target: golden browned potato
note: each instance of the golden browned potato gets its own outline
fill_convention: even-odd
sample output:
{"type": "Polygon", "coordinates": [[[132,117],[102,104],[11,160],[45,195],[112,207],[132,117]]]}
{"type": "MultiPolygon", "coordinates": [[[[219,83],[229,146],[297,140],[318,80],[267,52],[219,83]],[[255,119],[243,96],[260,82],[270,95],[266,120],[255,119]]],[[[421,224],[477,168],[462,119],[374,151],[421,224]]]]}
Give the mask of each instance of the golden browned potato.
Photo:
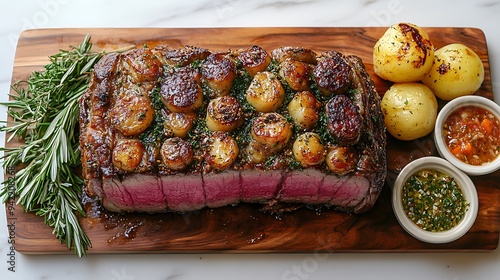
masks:
{"type": "Polygon", "coordinates": [[[164,59],[166,64],[173,67],[181,67],[186,66],[190,64],[195,61],[199,61],[205,59],[212,53],[206,49],[193,46],[186,46],[179,49],[173,49],[171,50],[167,49],[163,49],[160,47],[154,48],[162,54],[162,59],[164,59]]]}
{"type": "Polygon", "coordinates": [[[281,63],[279,67],[279,74],[284,81],[290,86],[290,88],[296,91],[301,91],[308,90],[310,86],[311,82],[311,75],[312,69],[311,65],[306,63],[288,58],[281,63]]]}
{"type": "Polygon", "coordinates": [[[284,61],[289,58],[294,60],[299,61],[310,64],[317,64],[317,58],[316,60],[317,54],[313,51],[306,48],[298,47],[284,46],[286,47],[281,47],[274,49],[271,53],[272,58],[280,63],[284,61]]]}
{"type": "Polygon", "coordinates": [[[151,49],[146,48],[142,49],[137,49],[131,50],[125,53],[124,59],[125,63],[124,65],[135,82],[139,83],[156,81],[155,80],[159,77],[162,72],[163,67],[161,61],[152,53],[151,49]]]}
{"type": "Polygon", "coordinates": [[[308,167],[320,164],[325,160],[325,149],[322,143],[320,138],[317,134],[310,132],[306,132],[306,133],[299,135],[294,142],[292,149],[294,157],[303,167],[308,167]]]}
{"type": "Polygon", "coordinates": [[[174,170],[183,170],[193,161],[194,153],[192,146],[186,141],[178,137],[174,137],[168,139],[162,144],[160,152],[163,164],[168,168],[174,170]]]}
{"type": "Polygon", "coordinates": [[[155,113],[150,99],[146,96],[131,94],[127,94],[121,98],[118,98],[111,110],[110,115],[113,126],[125,136],[132,136],[137,135],[143,132],[147,129],[154,119],[155,113]]]}
{"type": "Polygon", "coordinates": [[[165,77],[162,81],[160,91],[163,103],[171,112],[180,113],[188,113],[192,112],[203,105],[203,92],[201,86],[194,76],[188,75],[181,71],[182,72],[176,72],[165,77]]]}
{"type": "Polygon", "coordinates": [[[209,91],[208,94],[211,98],[214,98],[223,96],[228,95],[233,83],[236,76],[236,66],[233,61],[227,58],[220,53],[209,55],[206,60],[201,67],[201,71],[204,83],[209,91]]]}
{"type": "Polygon", "coordinates": [[[321,108],[321,104],[310,91],[302,91],[296,93],[292,100],[288,103],[288,111],[294,122],[296,126],[304,130],[309,130],[313,128],[319,118],[318,110],[321,108]]]}
{"type": "Polygon", "coordinates": [[[143,159],[145,148],[143,144],[139,140],[135,139],[120,139],[117,143],[114,149],[113,148],[112,159],[113,165],[120,170],[128,172],[132,172],[138,169],[143,159]]]}
{"type": "Polygon", "coordinates": [[[256,142],[265,147],[270,151],[274,152],[280,150],[287,144],[290,139],[292,135],[292,131],[291,127],[286,118],[281,115],[277,113],[266,113],[257,117],[252,124],[251,133],[252,138],[256,140],[256,142]]]}
{"type": "Polygon", "coordinates": [[[235,129],[243,123],[243,114],[241,106],[235,97],[231,96],[223,96],[210,101],[207,108],[206,123],[207,127],[212,131],[231,131],[235,129]]]}
{"type": "Polygon", "coordinates": [[[338,175],[341,176],[345,175],[355,170],[357,163],[359,159],[359,155],[352,146],[340,146],[336,145],[329,148],[326,158],[326,162],[329,170],[338,175]]]}
{"type": "Polygon", "coordinates": [[[433,66],[429,72],[422,81],[426,85],[432,90],[437,97],[444,100],[450,100],[457,97],[472,94],[479,89],[484,79],[484,66],[479,56],[470,48],[462,44],[450,44],[438,49],[435,53],[433,66]]]}
{"type": "Polygon", "coordinates": [[[239,150],[237,143],[228,133],[219,131],[214,133],[211,138],[207,156],[206,155],[206,160],[212,168],[219,170],[224,170],[228,168],[234,163],[238,156],[239,150]]]}
{"type": "Polygon", "coordinates": [[[254,77],[249,87],[246,92],[246,98],[249,103],[259,112],[270,112],[274,111],[280,107],[283,103],[285,98],[285,91],[281,83],[273,73],[269,72],[258,72],[254,77]]]}
{"type": "Polygon", "coordinates": [[[263,72],[268,66],[271,62],[271,57],[265,50],[258,46],[255,45],[239,53],[238,58],[242,65],[253,78],[258,72],[263,72]]]}
{"type": "Polygon", "coordinates": [[[192,127],[196,116],[194,113],[170,113],[165,117],[164,126],[167,130],[172,132],[176,136],[181,138],[185,138],[192,127]]]}
{"type": "Polygon", "coordinates": [[[268,156],[272,155],[273,154],[268,151],[267,151],[265,147],[261,145],[254,139],[252,139],[246,148],[246,153],[252,162],[258,164],[264,162],[268,156]]]}
{"type": "Polygon", "coordinates": [[[387,129],[389,133],[398,139],[403,140],[413,140],[424,136],[432,132],[436,121],[438,105],[434,94],[426,85],[419,83],[396,83],[385,93],[381,101],[381,107],[387,129]]]}
{"type": "Polygon", "coordinates": [[[379,76],[384,79],[394,82],[415,82],[419,81],[428,73],[432,66],[434,57],[434,48],[427,34],[423,29],[413,24],[407,23],[399,23],[391,26],[377,42],[374,47],[373,56],[374,71],[379,76]]]}

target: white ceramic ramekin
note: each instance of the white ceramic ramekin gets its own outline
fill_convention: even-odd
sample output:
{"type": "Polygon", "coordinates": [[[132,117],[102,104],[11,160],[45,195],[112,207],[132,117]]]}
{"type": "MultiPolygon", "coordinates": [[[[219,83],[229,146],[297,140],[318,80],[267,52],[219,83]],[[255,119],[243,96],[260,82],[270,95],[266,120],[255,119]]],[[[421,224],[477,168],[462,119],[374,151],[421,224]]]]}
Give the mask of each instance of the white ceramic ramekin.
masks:
{"type": "Polygon", "coordinates": [[[459,170],[444,159],[436,157],[423,157],[411,162],[401,171],[396,180],[393,188],[392,201],[393,210],[401,226],[412,236],[422,241],[430,243],[444,243],[451,242],[458,239],[468,232],[474,223],[477,216],[478,208],[478,198],[475,186],[471,180],[466,174],[459,170]],[[419,227],[408,218],[403,209],[402,196],[402,188],[406,181],[415,173],[424,169],[437,170],[447,174],[455,179],[461,188],[465,199],[469,202],[469,207],[465,215],[459,224],[449,230],[438,232],[433,232],[427,231],[419,227]]]}
{"type": "Polygon", "coordinates": [[[500,120],[500,106],[491,100],[480,96],[471,95],[456,98],[447,103],[440,111],[435,124],[434,135],[435,144],[440,155],[462,171],[470,175],[482,175],[494,172],[500,168],[500,156],[490,163],[482,165],[472,165],[465,163],[458,159],[451,153],[446,144],[443,137],[443,124],[451,113],[457,109],[466,106],[477,106],[487,110],[492,113],[500,120]]]}

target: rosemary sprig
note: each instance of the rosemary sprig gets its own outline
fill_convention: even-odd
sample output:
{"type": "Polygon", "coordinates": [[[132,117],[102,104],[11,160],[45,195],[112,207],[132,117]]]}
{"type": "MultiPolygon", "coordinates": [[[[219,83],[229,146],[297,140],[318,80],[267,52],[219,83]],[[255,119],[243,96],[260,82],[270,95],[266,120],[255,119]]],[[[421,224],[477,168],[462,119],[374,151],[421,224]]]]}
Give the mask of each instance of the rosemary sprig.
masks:
{"type": "Polygon", "coordinates": [[[92,51],[92,45],[88,34],[80,45],[50,56],[50,63],[46,65],[44,71],[33,72],[27,80],[18,82],[12,86],[14,92],[11,96],[11,100],[1,104],[8,107],[8,115],[14,120],[0,129],[9,135],[8,142],[16,137],[25,142],[17,148],[0,148],[5,153],[3,167],[23,166],[14,175],[6,180],[0,194],[4,204],[13,195],[18,197],[17,203],[22,205],[24,211],[33,212],[43,217],[46,224],[52,227],[56,237],[70,249],[74,246],[75,253],[79,256],[85,255],[88,248],[93,246],[78,221],[78,215],[85,216],[80,198],[83,182],[73,171],[80,163],[80,155],[78,137],[78,99],[86,89],[90,79],[90,72],[95,64],[105,53],[92,51]],[[6,186],[15,186],[14,192],[8,190],[6,186]]]}

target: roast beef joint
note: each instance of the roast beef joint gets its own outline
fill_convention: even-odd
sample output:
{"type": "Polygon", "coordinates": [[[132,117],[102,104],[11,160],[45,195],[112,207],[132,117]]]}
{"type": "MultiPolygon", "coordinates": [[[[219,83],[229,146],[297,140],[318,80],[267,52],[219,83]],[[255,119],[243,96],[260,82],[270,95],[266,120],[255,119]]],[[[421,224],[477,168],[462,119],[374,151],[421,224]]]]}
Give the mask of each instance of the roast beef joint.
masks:
{"type": "Polygon", "coordinates": [[[98,198],[106,210],[118,212],[184,212],[248,202],[266,205],[308,205],[361,214],[370,210],[376,201],[384,184],[386,173],[386,134],[376,89],[360,58],[335,51],[317,52],[301,47],[280,47],[269,52],[257,46],[239,50],[214,51],[192,46],[173,49],[162,46],[105,55],[95,66],[89,87],[80,100],[80,144],[83,174],[87,193],[98,198]]]}

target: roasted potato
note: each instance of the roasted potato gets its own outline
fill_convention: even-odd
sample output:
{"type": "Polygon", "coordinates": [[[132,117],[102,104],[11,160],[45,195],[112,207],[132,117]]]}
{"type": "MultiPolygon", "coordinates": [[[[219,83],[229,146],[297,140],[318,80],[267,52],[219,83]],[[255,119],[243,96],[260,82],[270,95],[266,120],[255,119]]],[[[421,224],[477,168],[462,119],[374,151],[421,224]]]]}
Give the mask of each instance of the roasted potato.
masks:
{"type": "Polygon", "coordinates": [[[271,57],[275,60],[281,63],[282,62],[289,58],[306,63],[315,65],[317,62],[317,54],[310,49],[299,47],[284,46],[286,47],[281,47],[274,49],[271,53],[271,57]]]}
{"type": "Polygon", "coordinates": [[[445,100],[450,100],[460,96],[473,94],[479,89],[484,79],[484,66],[479,56],[470,48],[462,44],[457,43],[444,46],[435,52],[434,63],[429,73],[424,78],[422,82],[430,88],[438,98],[445,100]]]}
{"type": "Polygon", "coordinates": [[[246,153],[251,161],[252,162],[257,164],[261,163],[265,161],[267,157],[271,155],[266,149],[265,147],[260,144],[254,139],[252,139],[246,148],[246,153]]]}
{"type": "Polygon", "coordinates": [[[227,169],[234,163],[238,156],[239,150],[237,143],[231,135],[224,132],[220,131],[213,134],[210,140],[210,144],[208,152],[206,156],[206,161],[214,168],[221,171],[227,169]]]}
{"type": "Polygon", "coordinates": [[[149,97],[135,94],[128,93],[116,102],[112,108],[110,114],[113,125],[125,136],[131,136],[138,135],[146,130],[153,121],[155,116],[155,112],[149,97]]]}
{"type": "Polygon", "coordinates": [[[209,103],[207,107],[206,123],[208,128],[212,131],[232,131],[243,123],[243,114],[241,106],[235,97],[231,96],[224,96],[218,98],[212,99],[209,103]]]}
{"type": "Polygon", "coordinates": [[[294,158],[304,167],[308,167],[316,165],[322,163],[325,159],[326,152],[324,147],[319,136],[315,133],[311,132],[306,132],[306,133],[299,135],[294,142],[292,147],[294,158]]]}
{"type": "Polygon", "coordinates": [[[381,107],[387,129],[388,132],[396,138],[402,140],[413,140],[424,136],[432,132],[437,115],[438,104],[435,96],[431,90],[423,84],[419,83],[396,83],[385,93],[381,101],[381,107]]]}
{"type": "Polygon", "coordinates": [[[203,106],[203,91],[196,76],[182,74],[185,73],[180,71],[166,77],[162,80],[160,92],[162,97],[162,101],[169,111],[177,113],[191,113],[203,106]]]}
{"type": "Polygon", "coordinates": [[[434,47],[430,40],[428,35],[419,27],[415,25],[407,23],[400,23],[391,26],[377,42],[374,47],[373,56],[374,71],[379,76],[384,79],[394,82],[415,82],[419,81],[428,73],[432,66],[434,58],[434,47]]]}
{"type": "Polygon", "coordinates": [[[113,151],[112,158],[113,165],[119,169],[123,171],[130,172],[136,171],[139,167],[142,160],[145,152],[145,148],[143,144],[139,140],[135,139],[122,139],[118,141],[118,142],[113,151]]]}
{"type": "Polygon", "coordinates": [[[236,66],[234,62],[227,58],[221,53],[216,53],[208,56],[206,60],[201,67],[202,79],[209,97],[214,98],[228,95],[233,83],[236,76],[236,66]]]}
{"type": "Polygon", "coordinates": [[[163,164],[168,168],[172,170],[182,170],[186,168],[193,160],[194,154],[193,148],[189,142],[178,137],[173,137],[165,140],[161,147],[160,152],[163,164]]]}
{"type": "Polygon", "coordinates": [[[255,119],[252,125],[251,131],[251,135],[254,140],[261,145],[271,152],[276,152],[280,150],[287,144],[291,137],[293,132],[291,126],[285,117],[277,113],[267,113],[261,115],[255,119]]]}
{"type": "Polygon", "coordinates": [[[354,171],[359,160],[359,153],[356,152],[354,147],[350,146],[342,146],[336,145],[331,147],[330,147],[326,156],[326,162],[328,169],[339,176],[343,176],[349,173],[354,171]]]}
{"type": "Polygon", "coordinates": [[[249,103],[259,112],[270,112],[274,111],[282,105],[284,101],[285,97],[285,91],[280,81],[273,73],[269,72],[258,72],[254,77],[249,87],[246,92],[246,98],[249,103]]]}
{"type": "Polygon", "coordinates": [[[321,104],[310,91],[302,91],[296,93],[293,98],[289,103],[287,107],[288,111],[294,122],[300,129],[307,130],[311,130],[315,125],[319,119],[319,115],[318,111],[321,109],[321,104]]]}
{"type": "Polygon", "coordinates": [[[301,91],[308,90],[312,81],[311,80],[311,75],[312,69],[311,65],[306,63],[288,58],[280,64],[280,68],[279,73],[280,77],[288,84],[290,88],[296,91],[301,91]]]}
{"type": "Polygon", "coordinates": [[[263,48],[255,45],[243,51],[238,55],[238,59],[249,74],[253,77],[259,72],[263,72],[268,66],[271,62],[272,58],[263,48]]]}
{"type": "Polygon", "coordinates": [[[172,132],[176,136],[182,138],[186,138],[190,129],[191,129],[194,123],[196,116],[194,113],[185,113],[187,114],[179,113],[171,113],[165,117],[164,126],[166,130],[172,132]]]}

